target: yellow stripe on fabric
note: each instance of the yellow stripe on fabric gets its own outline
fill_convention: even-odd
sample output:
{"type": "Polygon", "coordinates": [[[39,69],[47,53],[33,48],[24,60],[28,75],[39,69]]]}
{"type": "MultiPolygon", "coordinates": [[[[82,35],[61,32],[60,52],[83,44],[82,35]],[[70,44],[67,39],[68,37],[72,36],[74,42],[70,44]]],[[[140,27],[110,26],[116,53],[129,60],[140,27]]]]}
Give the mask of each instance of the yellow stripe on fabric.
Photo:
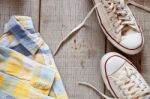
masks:
{"type": "Polygon", "coordinates": [[[37,82],[39,78],[35,76],[33,77],[32,78],[30,84],[31,82],[32,86],[36,88],[36,82],[37,82]]]}
{"type": "MultiPolygon", "coordinates": [[[[40,52],[41,49],[47,50],[47,46],[41,46],[45,43],[42,38],[35,33],[29,35],[25,34],[25,35],[35,42],[37,46],[31,49],[29,47],[29,51],[32,53],[31,56],[26,56],[32,59],[31,60],[35,61],[35,63],[34,65],[34,61],[32,65],[32,61],[28,62],[22,52],[19,52],[19,53],[13,50],[9,53],[9,56],[5,63],[0,65],[3,67],[3,66],[5,67],[1,69],[7,74],[12,74],[10,75],[15,77],[13,78],[18,78],[18,79],[14,84],[10,85],[10,87],[12,86],[11,92],[8,91],[9,94],[16,97],[16,99],[68,99],[66,92],[64,90],[63,86],[61,86],[59,88],[59,81],[61,85],[62,85],[61,80],[61,78],[56,66],[53,58],[51,54],[51,53],[40,52]],[[41,79],[40,76],[42,77],[47,74],[42,73],[45,71],[39,71],[42,70],[42,67],[38,69],[32,67],[39,67],[37,63],[36,65],[36,61],[37,62],[44,65],[45,63],[49,65],[55,70],[54,81],[50,81],[46,79],[41,79]],[[47,58],[44,57],[45,53],[47,56],[47,58]],[[46,97],[50,94],[50,98],[46,97]],[[51,88],[48,89],[46,88],[47,86],[51,88]],[[54,85],[52,85],[48,83],[52,83],[54,85]],[[34,37],[37,36],[36,38],[34,37]],[[31,64],[31,68],[30,66],[31,64]],[[19,79],[19,83],[18,81],[19,79]]],[[[7,34],[4,39],[3,41],[6,40],[7,42],[7,39],[10,46],[10,43],[12,47],[13,47],[17,46],[13,44],[19,44],[23,45],[27,50],[29,46],[25,46],[22,44],[28,44],[28,40],[27,40],[23,38],[16,38],[17,32],[19,37],[20,37],[20,34],[18,33],[34,32],[34,28],[32,22],[31,17],[25,16],[14,16],[16,17],[12,17],[11,21],[7,24],[6,30],[10,28],[11,30],[12,33],[5,33],[7,34]],[[11,28],[12,26],[17,27],[15,28],[11,28]],[[31,29],[31,31],[26,30],[28,29],[31,29]],[[19,32],[20,30],[24,32],[19,32]],[[18,42],[21,41],[23,42],[18,42]],[[21,26],[21,30],[20,28],[21,26]]],[[[5,80],[4,80],[3,76],[0,76],[0,87],[1,87],[5,80]]],[[[22,47],[18,46],[16,47],[20,47],[21,48],[22,47]]],[[[9,47],[7,46],[6,46],[4,47],[9,47]]]]}
{"type": "Polygon", "coordinates": [[[18,22],[19,21],[24,21],[32,19],[30,18],[32,17],[24,16],[15,16],[18,22]]]}
{"type": "Polygon", "coordinates": [[[61,80],[61,78],[59,72],[58,72],[54,74],[56,75],[55,76],[56,80],[61,80]]]}
{"type": "Polygon", "coordinates": [[[15,51],[12,51],[11,49],[10,55],[10,59],[9,57],[6,63],[6,70],[5,71],[10,74],[13,75],[17,76],[18,75],[19,75],[22,70],[23,66],[23,60],[21,59],[24,59],[23,55],[15,51]]]}
{"type": "Polygon", "coordinates": [[[43,89],[41,90],[42,89],[39,90],[42,94],[47,95],[49,94],[50,89],[43,89]]]}
{"type": "Polygon", "coordinates": [[[38,54],[34,55],[33,59],[41,64],[42,64],[46,63],[43,61],[45,61],[43,55],[40,53],[36,53],[38,54]]]}
{"type": "Polygon", "coordinates": [[[10,33],[7,33],[7,37],[10,42],[12,42],[14,40],[14,36],[10,33]]]}
{"type": "Polygon", "coordinates": [[[62,95],[57,95],[57,99],[68,99],[67,95],[65,94],[60,94],[62,95]]]}
{"type": "Polygon", "coordinates": [[[4,79],[4,76],[2,75],[0,75],[0,89],[2,87],[4,79]]]}
{"type": "Polygon", "coordinates": [[[13,75],[18,75],[19,74],[21,70],[21,66],[20,61],[14,60],[16,59],[9,58],[7,62],[6,63],[6,67],[7,67],[5,71],[10,74],[13,75]]]}
{"type": "Polygon", "coordinates": [[[15,16],[17,21],[18,21],[18,22],[22,27],[26,27],[28,24],[28,22],[26,21],[31,20],[31,17],[25,16],[15,16]]]}
{"type": "MultiPolygon", "coordinates": [[[[31,82],[30,82],[32,86],[42,93],[42,94],[47,95],[48,95],[48,94],[50,90],[49,88],[47,89],[42,89],[39,87],[37,87],[37,85],[39,82],[37,81],[41,80],[37,77],[35,75],[33,78],[32,76],[31,82]]],[[[41,84],[41,86],[42,86],[42,85],[41,84]]]]}
{"type": "Polygon", "coordinates": [[[53,89],[52,89],[49,94],[49,96],[56,97],[56,95],[53,89]]]}
{"type": "Polygon", "coordinates": [[[30,88],[27,86],[24,85],[26,84],[22,82],[18,82],[14,90],[13,95],[19,98],[20,99],[24,98],[28,98],[30,94],[30,88]]]}

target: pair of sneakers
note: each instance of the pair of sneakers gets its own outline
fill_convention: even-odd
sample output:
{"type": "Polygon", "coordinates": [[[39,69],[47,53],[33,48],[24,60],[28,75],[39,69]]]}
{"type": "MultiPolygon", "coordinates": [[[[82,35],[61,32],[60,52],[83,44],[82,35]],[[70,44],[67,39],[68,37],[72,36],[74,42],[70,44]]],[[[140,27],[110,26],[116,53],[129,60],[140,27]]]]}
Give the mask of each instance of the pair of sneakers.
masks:
{"type": "MultiPolygon", "coordinates": [[[[142,31],[140,27],[137,23],[135,18],[127,4],[131,4],[141,8],[147,11],[150,11],[150,9],[140,5],[130,0],[93,0],[94,5],[95,5],[91,11],[88,14],[81,24],[80,24],[67,35],[60,43],[55,53],[55,56],[61,46],[69,37],[75,33],[84,26],[84,24],[86,21],[90,16],[96,8],[96,12],[100,26],[102,29],[108,40],[117,48],[123,52],[127,54],[133,55],[138,53],[142,50],[144,43],[144,39],[142,31]]],[[[149,86],[135,67],[130,61],[123,56],[117,53],[113,52],[111,52],[103,56],[100,63],[101,67],[101,71],[104,82],[109,91],[110,91],[115,98],[126,99],[149,99],[150,97],[150,88],[149,86]]],[[[113,99],[109,97],[108,97],[99,91],[91,85],[90,85],[86,83],[79,83],[89,86],[93,88],[104,97],[108,99],[113,99]]]]}
{"type": "MultiPolygon", "coordinates": [[[[133,55],[138,53],[142,50],[144,43],[144,39],[143,34],[140,27],[137,23],[130,9],[127,4],[129,3],[127,0],[100,0],[93,0],[93,2],[96,6],[96,12],[100,26],[102,29],[108,40],[117,48],[123,52],[127,54],[133,55]]],[[[128,59],[121,55],[115,52],[110,52],[103,56],[100,63],[101,69],[102,77],[106,86],[111,93],[115,98],[124,99],[150,99],[150,87],[143,78],[136,68],[128,59]]],[[[101,95],[105,98],[108,99],[113,99],[105,95],[92,86],[86,83],[79,83],[81,84],[86,85],[93,88],[94,89],[101,95]]],[[[135,4],[134,2],[130,2],[130,3],[134,3],[135,4]]],[[[139,7],[139,5],[135,5],[137,6],[139,7]]]]}

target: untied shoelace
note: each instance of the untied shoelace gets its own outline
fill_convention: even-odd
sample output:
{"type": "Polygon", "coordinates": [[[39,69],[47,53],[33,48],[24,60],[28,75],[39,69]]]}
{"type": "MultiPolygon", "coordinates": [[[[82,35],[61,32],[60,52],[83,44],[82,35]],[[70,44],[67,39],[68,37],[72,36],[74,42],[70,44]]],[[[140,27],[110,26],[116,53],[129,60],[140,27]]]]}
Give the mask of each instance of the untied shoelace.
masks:
{"type": "MultiPolygon", "coordinates": [[[[82,22],[73,29],[72,30],[67,36],[64,36],[66,37],[62,39],[64,40],[61,40],[56,49],[54,53],[54,57],[58,52],[59,50],[66,41],[71,37],[72,37],[72,35],[76,34],[83,26],[84,28],[84,25],[87,20],[92,14],[96,8],[101,4],[99,3],[97,3],[88,13],[87,15],[82,22]]],[[[144,10],[148,12],[150,12],[150,8],[146,7],[135,2],[131,0],[130,0],[126,3],[129,5],[133,5],[144,10]]],[[[121,28],[121,26],[119,30],[118,28],[118,32],[121,28]]]]}
{"type": "MultiPolygon", "coordinates": [[[[96,8],[101,4],[99,3],[97,4],[89,11],[87,15],[82,22],[78,25],[76,26],[78,27],[76,27],[64,38],[63,39],[59,44],[57,47],[55,52],[54,53],[54,57],[58,52],[59,50],[62,46],[68,39],[69,38],[73,35],[77,33],[83,26],[84,28],[84,25],[87,20],[92,14],[96,8]]],[[[96,91],[96,92],[102,96],[107,99],[114,99],[116,98],[112,98],[107,96],[100,91],[98,90],[92,85],[88,83],[84,82],[79,82],[79,85],[83,85],[91,88],[96,91]]],[[[148,12],[150,12],[150,8],[146,7],[135,2],[131,0],[130,0],[126,3],[129,5],[133,5],[144,10],[148,12]]],[[[122,25],[120,28],[119,27],[117,32],[119,32],[123,27],[122,25]]],[[[112,78],[117,80],[118,82],[119,80],[113,77],[112,78]]],[[[145,90],[145,93],[149,91],[148,89],[146,92],[145,90]]],[[[122,2],[121,2],[121,4],[125,4],[122,2]]],[[[131,87],[133,84],[130,84],[131,87]]],[[[122,1],[123,1],[124,0],[120,0],[122,1]]],[[[123,11],[122,13],[124,13],[123,11]]]]}
{"type": "MultiPolygon", "coordinates": [[[[124,94],[124,97],[120,97],[123,99],[142,99],[146,97],[147,99],[147,97],[150,98],[150,88],[139,78],[141,77],[136,74],[139,73],[135,71],[128,67],[126,67],[120,72],[119,76],[117,73],[117,76],[110,76],[110,78],[112,78],[117,86],[121,89],[124,94]]],[[[112,98],[107,96],[100,91],[92,85],[88,83],[84,82],[79,82],[79,85],[83,85],[91,88],[95,91],[100,95],[107,99],[114,99],[116,98],[112,98]]]]}

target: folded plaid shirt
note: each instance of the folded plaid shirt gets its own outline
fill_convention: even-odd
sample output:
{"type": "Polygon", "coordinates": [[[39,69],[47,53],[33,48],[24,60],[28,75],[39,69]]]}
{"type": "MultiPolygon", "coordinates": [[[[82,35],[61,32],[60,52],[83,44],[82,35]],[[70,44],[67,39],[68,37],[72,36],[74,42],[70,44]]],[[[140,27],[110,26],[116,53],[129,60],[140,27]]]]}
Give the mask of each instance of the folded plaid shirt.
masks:
{"type": "Polygon", "coordinates": [[[0,99],[68,99],[66,92],[64,87],[59,73],[56,66],[51,52],[47,44],[44,42],[39,33],[35,33],[35,32],[31,18],[26,16],[12,16],[8,23],[5,26],[5,33],[1,36],[0,41],[0,99]]]}

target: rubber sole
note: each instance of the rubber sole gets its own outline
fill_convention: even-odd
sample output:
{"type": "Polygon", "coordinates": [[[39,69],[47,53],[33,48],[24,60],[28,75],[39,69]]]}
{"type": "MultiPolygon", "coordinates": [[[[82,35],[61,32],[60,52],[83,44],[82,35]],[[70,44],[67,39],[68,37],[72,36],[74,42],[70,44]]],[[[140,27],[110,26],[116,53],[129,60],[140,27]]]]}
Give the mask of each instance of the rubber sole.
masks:
{"type": "MultiPolygon", "coordinates": [[[[98,9],[96,9],[96,12],[100,26],[102,29],[104,33],[107,38],[112,44],[113,45],[117,48],[123,52],[127,54],[132,55],[139,53],[142,49],[144,44],[144,37],[142,31],[140,27],[139,28],[141,32],[142,42],[140,46],[134,49],[129,49],[125,47],[124,47],[116,41],[112,38],[114,37],[111,37],[103,25],[103,24],[100,17],[100,12],[99,14],[98,9]]],[[[96,3],[98,3],[98,1],[101,2],[98,0],[92,0],[95,6],[96,3]]]]}

